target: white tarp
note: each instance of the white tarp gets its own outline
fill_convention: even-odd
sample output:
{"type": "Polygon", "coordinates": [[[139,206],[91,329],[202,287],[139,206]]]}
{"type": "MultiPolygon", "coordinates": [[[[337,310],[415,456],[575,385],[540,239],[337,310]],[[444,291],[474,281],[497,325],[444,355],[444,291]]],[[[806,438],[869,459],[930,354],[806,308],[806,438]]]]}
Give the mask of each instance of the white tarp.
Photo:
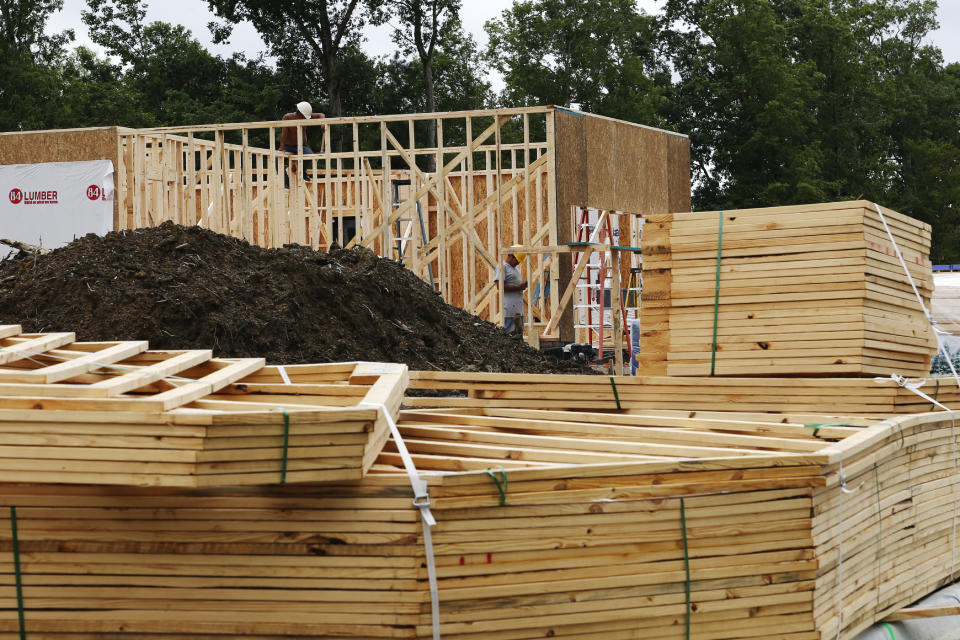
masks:
{"type": "MultiPolygon", "coordinates": [[[[89,233],[104,234],[113,230],[114,169],[111,160],[8,165],[0,165],[0,238],[8,238],[48,248],[57,248],[89,233]]],[[[0,244],[0,260],[12,250],[0,244]]]]}

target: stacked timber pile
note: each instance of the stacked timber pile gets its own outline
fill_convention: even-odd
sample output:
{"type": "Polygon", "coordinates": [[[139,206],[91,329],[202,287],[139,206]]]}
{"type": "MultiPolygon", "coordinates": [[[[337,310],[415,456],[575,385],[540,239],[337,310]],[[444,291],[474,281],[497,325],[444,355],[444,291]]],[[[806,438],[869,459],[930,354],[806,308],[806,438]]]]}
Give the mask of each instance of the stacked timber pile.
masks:
{"type": "Polygon", "coordinates": [[[178,487],[225,486],[360,479],[384,446],[389,432],[387,412],[396,414],[407,381],[404,365],[366,364],[311,365],[301,372],[311,374],[309,407],[273,369],[264,372],[264,359],[212,359],[210,350],[149,351],[147,342],[76,343],[74,333],[25,334],[18,325],[0,325],[0,478],[7,482],[46,482],[178,487]]]}
{"type": "MultiPolygon", "coordinates": [[[[674,411],[679,413],[721,411],[792,414],[882,416],[937,411],[936,405],[888,378],[745,378],[741,377],[571,376],[415,371],[410,374],[410,389],[430,392],[429,397],[406,397],[403,404],[419,408],[501,408],[534,409],[548,406],[553,409],[607,411],[620,409],[631,412],[674,411]]],[[[919,382],[918,391],[951,408],[960,408],[960,388],[953,376],[925,379],[919,382]]]]}
{"type": "Polygon", "coordinates": [[[897,256],[897,246],[927,307],[933,287],[929,260],[930,226],[865,201],[853,202],[719,212],[701,212],[652,216],[647,219],[642,242],[644,258],[640,370],[643,374],[681,376],[734,375],[889,375],[926,376],[936,340],[897,256]],[[891,242],[878,212],[882,213],[897,245],[891,242]]]}
{"type": "Polygon", "coordinates": [[[811,529],[819,565],[815,589],[814,617],[822,638],[848,638],[911,603],[960,577],[960,560],[956,552],[960,539],[958,472],[958,411],[901,418],[861,433],[820,453],[831,458],[831,463],[820,471],[827,484],[813,491],[814,516],[811,529]]]}
{"type": "MultiPolygon", "coordinates": [[[[652,411],[646,414],[476,407],[398,412],[398,432],[430,491],[439,597],[439,633],[448,640],[531,640],[548,637],[584,640],[630,640],[641,629],[652,638],[709,640],[848,638],[955,576],[960,492],[953,482],[959,463],[954,412],[891,419],[652,411]]],[[[184,640],[202,638],[429,638],[434,631],[423,528],[397,442],[390,439],[377,454],[363,449],[362,476],[280,475],[277,458],[327,447],[343,452],[348,443],[309,430],[339,417],[376,435],[386,415],[360,404],[393,407],[401,400],[403,368],[371,364],[262,366],[262,361],[209,360],[208,353],[147,351],[145,343],[75,343],[72,334],[24,334],[13,326],[0,331],[0,478],[0,544],[7,588],[0,593],[0,638],[184,640]],[[111,463],[144,464],[142,452],[217,451],[223,434],[242,452],[272,454],[270,469],[244,469],[259,481],[243,488],[234,467],[216,483],[160,482],[142,474],[112,475],[111,463]],[[31,465],[57,461],[29,476],[9,462],[24,459],[31,465]],[[82,470],[63,451],[91,452],[82,470]]]]}

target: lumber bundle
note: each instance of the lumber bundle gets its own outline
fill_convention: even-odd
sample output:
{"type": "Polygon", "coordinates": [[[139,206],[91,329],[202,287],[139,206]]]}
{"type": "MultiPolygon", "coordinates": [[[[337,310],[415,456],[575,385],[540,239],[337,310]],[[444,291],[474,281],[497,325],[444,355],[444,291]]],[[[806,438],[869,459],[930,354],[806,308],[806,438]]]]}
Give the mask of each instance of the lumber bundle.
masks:
{"type": "MultiPolygon", "coordinates": [[[[817,567],[810,529],[813,487],[824,483],[818,472],[827,438],[849,438],[867,425],[826,427],[817,435],[799,423],[690,420],[648,429],[640,419],[608,425],[592,416],[543,411],[509,414],[403,411],[398,426],[422,475],[429,480],[436,525],[432,534],[440,589],[440,630],[444,639],[628,637],[640,626],[657,638],[683,638],[689,599],[691,638],[780,637],[796,640],[816,637],[811,610],[817,567]],[[692,428],[702,446],[684,445],[692,428]]],[[[30,637],[73,638],[103,634],[140,638],[257,637],[430,638],[432,630],[422,531],[406,475],[391,443],[363,481],[209,490],[0,484],[0,533],[6,586],[0,604],[0,639],[19,631],[11,537],[15,516],[26,629],[30,637]]]]}
{"type": "Polygon", "coordinates": [[[956,580],[960,571],[958,551],[960,492],[957,487],[958,465],[958,412],[941,412],[922,416],[906,417],[861,433],[821,453],[834,459],[821,473],[827,484],[814,490],[812,531],[819,565],[814,593],[814,616],[823,638],[839,637],[847,638],[937,589],[956,580]]]}
{"type": "MultiPolygon", "coordinates": [[[[886,416],[898,414],[911,414],[937,410],[937,406],[888,378],[781,378],[618,376],[559,376],[535,374],[502,374],[492,373],[415,371],[410,374],[410,389],[416,392],[447,393],[451,395],[407,396],[404,401],[405,406],[420,408],[501,408],[611,411],[619,409],[630,412],[677,411],[685,413],[714,411],[793,414],[886,416]]],[[[950,408],[960,409],[960,388],[953,377],[938,377],[923,380],[918,390],[950,408]]]]}
{"type": "Polygon", "coordinates": [[[934,285],[929,260],[930,226],[866,201],[851,202],[730,211],[655,215],[647,217],[642,242],[644,256],[640,372],[649,375],[694,376],[721,375],[840,375],[865,376],[897,374],[908,376],[927,375],[937,342],[897,254],[898,248],[927,308],[934,285]]]}
{"type": "MultiPolygon", "coordinates": [[[[686,418],[515,409],[403,410],[397,425],[418,468],[430,486],[442,637],[455,640],[630,639],[640,630],[654,638],[814,640],[834,636],[843,610],[842,640],[949,579],[957,492],[950,481],[957,458],[951,442],[954,413],[820,425],[736,414],[686,418]],[[843,544],[843,563],[838,571],[838,547],[843,544]]],[[[395,446],[389,442],[365,479],[349,482],[200,490],[70,485],[0,484],[0,536],[6,585],[0,598],[0,638],[16,638],[20,627],[15,585],[20,579],[25,629],[33,639],[128,638],[176,640],[203,638],[430,638],[433,630],[422,527],[395,446]]]]}
{"type": "Polygon", "coordinates": [[[396,414],[406,382],[406,366],[371,363],[312,365],[299,373],[311,372],[311,385],[286,384],[277,367],[264,367],[263,359],[213,359],[208,350],[150,351],[145,341],[101,343],[77,342],[73,333],[24,334],[18,325],[0,326],[0,476],[4,481],[161,486],[220,486],[344,480],[362,478],[386,441],[389,431],[386,414],[396,414]]]}

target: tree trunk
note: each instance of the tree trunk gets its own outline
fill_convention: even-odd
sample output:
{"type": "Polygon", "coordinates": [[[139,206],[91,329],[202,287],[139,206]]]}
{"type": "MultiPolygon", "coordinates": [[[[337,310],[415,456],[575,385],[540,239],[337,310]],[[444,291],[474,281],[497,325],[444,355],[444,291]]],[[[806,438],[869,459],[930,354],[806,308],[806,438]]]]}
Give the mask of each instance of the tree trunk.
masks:
{"type": "MultiPolygon", "coordinates": [[[[338,76],[338,63],[336,53],[328,53],[325,66],[327,71],[326,76],[327,91],[329,102],[329,117],[337,118],[342,116],[341,85],[338,76]]],[[[331,131],[331,151],[341,152],[342,140],[331,131]]]]}
{"type": "MultiPolygon", "coordinates": [[[[423,61],[424,69],[424,77],[426,93],[426,110],[431,113],[436,112],[435,84],[433,76],[432,63],[432,59],[429,58],[423,61]]],[[[427,143],[428,148],[434,148],[436,145],[436,120],[428,120],[427,143]]],[[[427,162],[426,171],[433,173],[436,169],[435,155],[427,156],[427,162]]]]}

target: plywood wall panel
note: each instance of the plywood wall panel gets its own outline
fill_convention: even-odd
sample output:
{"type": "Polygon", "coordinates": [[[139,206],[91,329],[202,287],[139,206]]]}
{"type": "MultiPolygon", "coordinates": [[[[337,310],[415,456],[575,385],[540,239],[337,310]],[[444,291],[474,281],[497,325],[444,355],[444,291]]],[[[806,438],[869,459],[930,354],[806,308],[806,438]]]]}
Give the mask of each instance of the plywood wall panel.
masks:
{"type": "Polygon", "coordinates": [[[670,135],[662,132],[634,127],[633,137],[624,135],[622,144],[629,144],[639,151],[642,162],[637,169],[635,176],[630,177],[636,181],[634,188],[622,193],[623,206],[622,210],[645,214],[653,214],[666,212],[669,204],[669,181],[668,152],[670,135]]]}
{"type": "Polygon", "coordinates": [[[668,140],[668,172],[669,195],[668,212],[672,213],[689,211],[692,209],[691,194],[690,139],[683,136],[670,136],[668,140]]]}

